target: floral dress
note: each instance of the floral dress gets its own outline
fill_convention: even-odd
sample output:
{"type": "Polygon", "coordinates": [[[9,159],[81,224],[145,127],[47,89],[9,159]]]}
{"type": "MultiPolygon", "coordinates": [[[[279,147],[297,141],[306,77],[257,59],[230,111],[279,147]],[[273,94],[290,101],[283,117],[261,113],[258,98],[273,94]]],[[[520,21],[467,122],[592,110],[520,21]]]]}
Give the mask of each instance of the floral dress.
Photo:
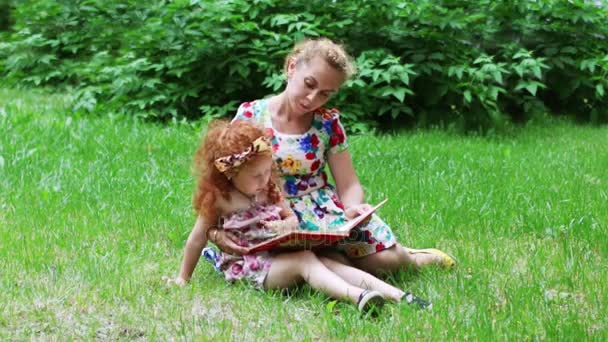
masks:
{"type": "MultiPolygon", "coordinates": [[[[280,215],[281,207],[274,205],[253,204],[250,208],[222,217],[222,229],[233,232],[237,237],[239,245],[246,247],[252,246],[276,236],[275,232],[266,228],[260,221],[272,221],[281,219],[280,215]]],[[[224,273],[225,279],[229,282],[233,282],[237,280],[246,280],[252,283],[254,287],[262,289],[271,264],[272,253],[264,251],[241,256],[233,255],[221,252],[215,266],[224,273]]]]}
{"type": "MultiPolygon", "coordinates": [[[[288,134],[282,133],[273,128],[271,116],[265,99],[241,104],[234,119],[251,121],[265,128],[272,141],[273,157],[281,174],[283,191],[292,209],[299,219],[300,229],[312,231],[336,229],[347,221],[344,212],[344,208],[328,179],[325,168],[329,153],[337,153],[347,149],[346,137],[336,109],[319,108],[315,111],[310,129],[302,134],[288,134]]],[[[360,226],[353,231],[350,238],[338,244],[338,248],[343,251],[350,257],[360,257],[376,253],[394,245],[396,241],[392,231],[387,224],[374,214],[368,224],[360,226]]]]}

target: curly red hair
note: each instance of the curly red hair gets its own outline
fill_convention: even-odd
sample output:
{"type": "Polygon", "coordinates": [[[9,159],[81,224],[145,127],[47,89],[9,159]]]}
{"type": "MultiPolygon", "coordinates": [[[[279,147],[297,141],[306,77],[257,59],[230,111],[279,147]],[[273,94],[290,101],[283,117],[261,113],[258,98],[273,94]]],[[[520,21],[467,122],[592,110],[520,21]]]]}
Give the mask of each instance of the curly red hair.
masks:
{"type": "MultiPolygon", "coordinates": [[[[264,130],[252,123],[241,121],[231,123],[225,120],[214,120],[209,125],[208,130],[194,156],[194,171],[197,178],[197,185],[193,197],[193,207],[197,213],[209,217],[217,217],[216,204],[219,196],[230,201],[230,192],[234,188],[226,173],[221,173],[215,166],[214,161],[219,158],[243,152],[258,138],[265,135],[264,130]]],[[[283,198],[277,185],[277,171],[274,166],[267,190],[268,198],[271,203],[279,203],[283,198]]],[[[246,162],[233,171],[238,173],[238,169],[246,166],[249,162],[246,162]]]]}

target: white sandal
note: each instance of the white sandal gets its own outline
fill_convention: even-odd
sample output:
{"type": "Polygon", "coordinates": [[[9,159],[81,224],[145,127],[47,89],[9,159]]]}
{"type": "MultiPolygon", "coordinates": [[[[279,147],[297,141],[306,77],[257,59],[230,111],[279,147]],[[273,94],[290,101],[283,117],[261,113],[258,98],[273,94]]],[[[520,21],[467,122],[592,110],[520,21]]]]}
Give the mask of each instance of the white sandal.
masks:
{"type": "Polygon", "coordinates": [[[363,313],[369,312],[373,309],[375,311],[381,309],[384,304],[385,304],[385,300],[383,296],[380,292],[368,290],[364,290],[360,295],[357,302],[358,310],[363,313]]]}

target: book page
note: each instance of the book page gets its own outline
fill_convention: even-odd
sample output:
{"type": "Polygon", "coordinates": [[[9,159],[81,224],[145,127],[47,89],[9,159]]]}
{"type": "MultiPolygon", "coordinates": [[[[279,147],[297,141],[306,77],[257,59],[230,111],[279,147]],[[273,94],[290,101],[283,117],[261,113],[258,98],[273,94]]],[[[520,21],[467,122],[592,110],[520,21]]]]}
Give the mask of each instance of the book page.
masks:
{"type": "MultiPolygon", "coordinates": [[[[371,208],[370,210],[364,213],[349,221],[339,228],[334,231],[338,232],[349,232],[354,228],[360,224],[366,219],[371,216],[374,212],[388,201],[388,199],[385,199],[379,203],[371,208]]],[[[326,232],[330,234],[333,232],[331,231],[326,232]]]]}

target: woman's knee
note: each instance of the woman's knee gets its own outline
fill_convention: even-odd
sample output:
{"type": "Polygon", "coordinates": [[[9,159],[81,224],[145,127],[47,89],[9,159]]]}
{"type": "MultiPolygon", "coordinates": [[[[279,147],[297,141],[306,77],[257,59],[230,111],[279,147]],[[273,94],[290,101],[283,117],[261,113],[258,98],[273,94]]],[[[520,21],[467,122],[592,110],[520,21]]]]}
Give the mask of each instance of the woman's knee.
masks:
{"type": "Polygon", "coordinates": [[[405,250],[399,243],[388,248],[376,253],[360,258],[354,260],[357,267],[369,272],[376,273],[383,271],[392,271],[398,269],[406,263],[408,256],[405,250]]]}
{"type": "Polygon", "coordinates": [[[394,263],[401,264],[406,261],[408,256],[406,251],[400,243],[396,243],[396,244],[380,252],[376,253],[379,258],[386,262],[390,262],[394,263]]]}

